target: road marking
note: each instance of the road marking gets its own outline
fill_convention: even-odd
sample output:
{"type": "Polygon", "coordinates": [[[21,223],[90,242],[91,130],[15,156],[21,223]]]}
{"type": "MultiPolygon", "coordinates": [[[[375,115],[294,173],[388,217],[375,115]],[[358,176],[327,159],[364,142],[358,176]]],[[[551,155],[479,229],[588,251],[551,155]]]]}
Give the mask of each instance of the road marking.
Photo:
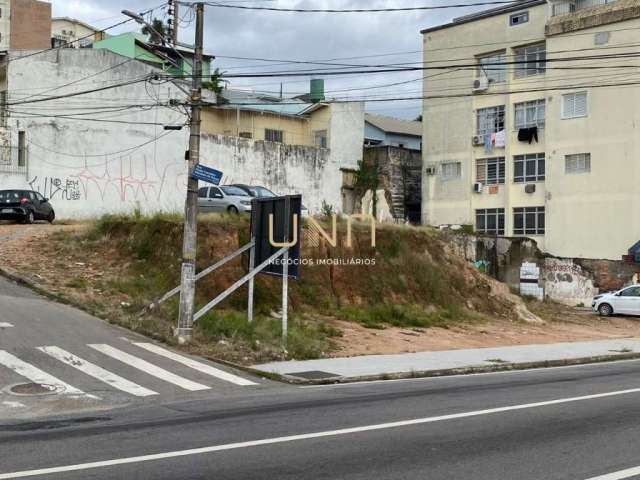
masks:
{"type": "Polygon", "coordinates": [[[170,351],[151,343],[133,343],[137,346],[156,354],[175,361],[196,370],[209,375],[241,386],[256,385],[256,383],[235,375],[226,372],[208,365],[170,351]]]}
{"type": "MultiPolygon", "coordinates": [[[[0,474],[0,480],[29,477],[74,471],[78,471],[129,464],[138,463],[211,453],[231,450],[292,442],[325,437],[330,437],[425,424],[492,414],[536,408],[547,406],[640,393],[640,388],[625,390],[545,401],[444,415],[356,427],[279,437],[218,445],[213,446],[151,454],[78,464],[0,474]]],[[[590,480],[612,480],[625,477],[598,477],[590,480]]]]}
{"type": "MultiPolygon", "coordinates": [[[[0,350],[0,365],[3,365],[34,383],[49,385],[54,386],[59,393],[78,395],[86,395],[84,392],[29,364],[23,361],[11,354],[3,350],[0,350]]],[[[89,396],[93,398],[99,398],[92,395],[89,396]]]]}
{"type": "Polygon", "coordinates": [[[11,328],[15,326],[11,324],[6,322],[0,322],[0,328],[11,328]]]}
{"type": "Polygon", "coordinates": [[[586,480],[620,480],[629,478],[640,475],[640,466],[631,468],[603,475],[602,476],[592,477],[586,480]]]}
{"type": "Polygon", "coordinates": [[[140,370],[148,374],[178,386],[186,390],[193,391],[205,390],[210,389],[210,387],[197,383],[174,374],[168,371],[154,365],[144,360],[129,354],[125,352],[105,344],[91,344],[88,346],[102,353],[140,370]]]}
{"type": "Polygon", "coordinates": [[[23,403],[14,401],[3,401],[0,405],[10,408],[24,408],[25,406],[23,403]]]}
{"type": "Polygon", "coordinates": [[[38,347],[39,350],[66,364],[71,366],[81,371],[86,374],[110,385],[115,388],[135,396],[146,397],[146,396],[157,395],[157,392],[150,390],[104,369],[55,346],[38,347]]]}

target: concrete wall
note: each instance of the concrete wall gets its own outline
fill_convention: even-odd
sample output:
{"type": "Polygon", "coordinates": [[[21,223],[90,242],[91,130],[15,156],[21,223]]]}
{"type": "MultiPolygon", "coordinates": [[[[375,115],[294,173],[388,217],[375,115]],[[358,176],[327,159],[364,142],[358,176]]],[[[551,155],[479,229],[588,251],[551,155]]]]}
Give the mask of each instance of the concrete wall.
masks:
{"type": "Polygon", "coordinates": [[[52,20],[51,31],[51,36],[68,42],[76,42],[70,45],[71,48],[80,48],[84,44],[89,44],[105,39],[105,33],[96,31],[95,29],[90,28],[82,23],[64,18],[57,18],[52,20]],[[80,39],[84,39],[81,41],[76,41],[80,39]]]}
{"type": "Polygon", "coordinates": [[[10,47],[10,42],[11,24],[10,20],[11,16],[11,0],[0,0],[0,50],[8,50],[10,47]]]}
{"type": "MultiPolygon", "coordinates": [[[[640,237],[640,218],[629,213],[640,208],[640,168],[636,160],[640,154],[640,110],[635,107],[640,101],[640,86],[602,88],[569,88],[582,83],[617,83],[623,81],[616,70],[598,70],[597,81],[593,75],[569,68],[584,66],[584,61],[562,62],[563,69],[550,67],[544,74],[516,79],[509,71],[506,82],[488,87],[487,94],[447,99],[427,99],[424,103],[424,166],[438,166],[441,162],[456,161],[462,162],[462,178],[444,182],[439,175],[423,177],[423,219],[429,224],[475,223],[474,213],[476,209],[505,208],[505,236],[513,235],[513,207],[544,206],[546,214],[545,235],[532,236],[543,251],[558,257],[619,260],[640,237]],[[507,138],[506,147],[487,154],[483,148],[471,146],[471,136],[475,134],[475,111],[481,107],[505,105],[507,138]],[[546,106],[546,125],[539,135],[539,142],[525,143],[518,141],[514,125],[514,104],[519,102],[544,99],[546,106]],[[544,153],[546,157],[546,180],[535,183],[535,193],[525,194],[523,183],[513,183],[513,156],[527,153],[544,153]],[[506,183],[494,189],[485,188],[482,194],[472,193],[476,159],[504,155],[506,168],[506,183]],[[588,116],[564,120],[561,113],[562,94],[587,90],[588,98],[588,116]],[[591,153],[591,171],[586,173],[565,173],[565,155],[591,153]],[[527,93],[493,94],[498,91],[547,90],[527,93]]],[[[424,33],[424,61],[447,61],[454,47],[457,58],[469,58],[501,50],[513,56],[513,48],[545,40],[548,58],[570,57],[581,51],[594,55],[602,55],[614,48],[618,54],[632,54],[640,22],[640,0],[621,0],[612,4],[551,19],[547,29],[547,5],[529,7],[530,22],[517,26],[508,26],[510,12],[424,33]],[[601,45],[595,44],[595,34],[604,30],[611,30],[607,42],[601,45]],[[455,48],[470,43],[490,46],[455,48]]],[[[424,80],[424,92],[427,97],[441,93],[470,95],[476,73],[467,69],[424,80]]],[[[597,59],[598,66],[631,64],[631,59],[597,59]]]]}
{"type": "MultiPolygon", "coordinates": [[[[163,126],[181,124],[187,120],[181,112],[166,107],[121,109],[134,102],[152,106],[158,97],[163,103],[173,98],[184,102],[183,94],[172,83],[154,84],[137,83],[82,95],[21,106],[18,102],[33,99],[32,94],[77,81],[48,95],[65,95],[95,88],[97,80],[101,86],[141,77],[156,70],[140,61],[123,64],[123,58],[107,50],[81,49],[61,49],[10,62],[8,69],[9,101],[12,105],[8,129],[1,131],[0,143],[16,147],[19,130],[26,134],[29,161],[27,172],[17,172],[0,164],[0,188],[31,188],[50,198],[59,218],[86,217],[115,212],[130,212],[136,207],[145,212],[183,210],[187,171],[183,153],[188,147],[188,130],[164,132],[163,126]],[[119,110],[100,113],[105,108],[119,110]],[[63,113],[66,118],[54,117],[63,113]]],[[[323,199],[339,210],[341,206],[342,167],[353,167],[362,157],[362,136],[343,135],[348,129],[342,122],[352,123],[360,117],[358,125],[362,128],[362,108],[339,105],[331,121],[335,134],[331,136],[331,149],[287,145],[205,134],[202,140],[202,163],[222,170],[225,174],[224,183],[241,182],[262,185],[279,193],[302,193],[304,203],[313,212],[319,211],[323,199]]]]}
{"type": "Polygon", "coordinates": [[[10,48],[19,50],[26,49],[45,49],[51,47],[51,14],[52,8],[51,3],[48,3],[36,0],[11,0],[10,41],[10,48]]]}

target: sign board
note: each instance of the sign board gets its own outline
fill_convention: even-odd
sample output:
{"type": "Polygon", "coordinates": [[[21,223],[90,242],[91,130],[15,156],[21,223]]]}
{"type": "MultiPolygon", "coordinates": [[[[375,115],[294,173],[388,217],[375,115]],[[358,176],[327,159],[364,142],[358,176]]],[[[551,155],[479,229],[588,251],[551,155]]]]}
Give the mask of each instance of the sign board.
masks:
{"type": "MultiPolygon", "coordinates": [[[[301,195],[292,195],[290,196],[253,198],[252,202],[251,225],[251,235],[255,242],[254,260],[250,268],[255,268],[265,261],[272,255],[283,247],[272,243],[296,243],[289,248],[289,262],[288,273],[290,277],[297,279],[299,277],[301,222],[301,208],[302,204],[301,195]],[[270,215],[272,215],[272,236],[270,240],[270,215]],[[293,219],[297,215],[297,225],[293,219]]],[[[283,276],[282,256],[260,272],[278,276],[283,276]]]]}
{"type": "Polygon", "coordinates": [[[223,176],[223,172],[215,169],[199,164],[195,166],[191,176],[194,179],[206,182],[215,185],[219,185],[221,180],[223,176]]]}

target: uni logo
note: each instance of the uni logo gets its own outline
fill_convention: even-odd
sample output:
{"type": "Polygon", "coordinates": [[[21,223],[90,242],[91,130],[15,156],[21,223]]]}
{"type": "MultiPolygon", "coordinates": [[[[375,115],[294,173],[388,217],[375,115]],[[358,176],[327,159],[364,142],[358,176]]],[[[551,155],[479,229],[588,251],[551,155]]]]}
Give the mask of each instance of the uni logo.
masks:
{"type": "MultiPolygon", "coordinates": [[[[370,221],[371,237],[371,247],[375,249],[376,243],[376,219],[372,215],[358,214],[347,215],[347,225],[346,244],[347,248],[352,248],[352,222],[355,220],[370,221]]],[[[293,214],[293,239],[289,242],[275,242],[274,237],[273,214],[269,214],[269,241],[272,246],[277,248],[292,247],[298,243],[298,214],[293,214]]],[[[332,228],[331,235],[325,231],[323,227],[311,216],[308,220],[310,224],[331,246],[335,248],[338,242],[337,231],[337,215],[332,213],[332,228]]]]}

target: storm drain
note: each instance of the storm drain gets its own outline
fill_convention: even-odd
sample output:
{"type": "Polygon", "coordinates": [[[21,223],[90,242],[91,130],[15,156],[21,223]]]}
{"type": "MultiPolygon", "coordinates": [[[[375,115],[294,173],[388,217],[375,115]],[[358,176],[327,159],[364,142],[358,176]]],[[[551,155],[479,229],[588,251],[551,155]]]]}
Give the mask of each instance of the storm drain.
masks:
{"type": "Polygon", "coordinates": [[[341,377],[341,375],[333,373],[321,371],[306,371],[302,372],[288,373],[285,375],[294,377],[303,378],[309,380],[319,380],[333,378],[341,377]]]}
{"type": "Polygon", "coordinates": [[[26,383],[24,384],[18,384],[13,386],[9,388],[9,392],[16,395],[25,396],[29,396],[50,395],[58,393],[56,386],[46,384],[32,383],[26,383]]]}

